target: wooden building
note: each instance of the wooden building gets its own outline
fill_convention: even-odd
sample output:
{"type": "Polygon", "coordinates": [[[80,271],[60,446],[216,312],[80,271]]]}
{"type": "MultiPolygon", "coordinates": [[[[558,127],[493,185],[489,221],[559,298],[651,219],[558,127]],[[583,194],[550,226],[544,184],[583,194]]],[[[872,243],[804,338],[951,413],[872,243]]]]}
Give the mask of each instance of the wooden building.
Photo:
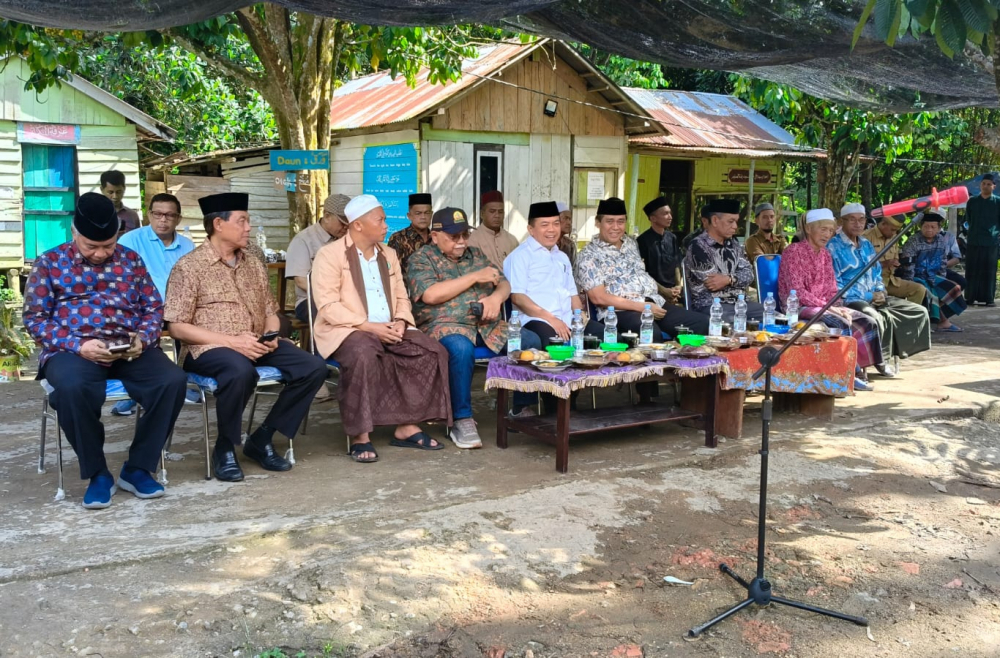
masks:
{"type": "Polygon", "coordinates": [[[350,81],[336,91],[331,117],[330,190],[354,196],[365,192],[377,195],[385,206],[391,231],[406,227],[407,195],[417,191],[432,193],[435,207],[459,206],[478,222],[478,199],[485,191],[502,190],[507,204],[506,228],[519,238],[525,237],[530,203],[551,199],[572,205],[577,236],[584,241],[594,232],[592,219],[599,199],[624,195],[629,136],[663,134],[647,113],[573,48],[559,41],[544,39],[529,44],[504,43],[482,48],[477,58],[465,61],[461,80],[444,86],[429,83],[425,69],[412,89],[401,76],[394,80],[385,72],[350,81]]]}
{"type": "MultiPolygon", "coordinates": [[[[824,151],[798,145],[790,134],[735,97],[717,94],[680,91],[625,88],[623,92],[648,112],[664,129],[663,135],[634,135],[630,140],[628,171],[628,202],[633,223],[631,230],[641,232],[650,224],[641,209],[646,202],[662,195],[671,199],[676,231],[686,233],[699,226],[697,219],[700,207],[709,200],[719,198],[739,198],[745,207],[751,207],[763,201],[771,202],[779,210],[787,206],[786,216],[793,216],[789,203],[781,203],[786,192],[782,164],[789,160],[813,160],[827,157],[824,151]]],[[[742,231],[747,236],[751,230],[752,218],[744,213],[742,231]]]]}
{"type": "Polygon", "coordinates": [[[290,240],[288,198],[284,188],[275,184],[275,177],[283,178],[283,173],[271,172],[269,151],[279,148],[276,144],[258,147],[218,151],[191,156],[181,153],[145,162],[147,199],[159,192],[168,192],[177,196],[182,206],[182,227],[198,244],[204,239],[203,218],[197,201],[200,197],[223,192],[244,192],[250,195],[250,213],[255,237],[258,225],[263,227],[269,249],[285,250],[290,240]]]}
{"type": "Polygon", "coordinates": [[[0,62],[0,268],[19,268],[42,252],[69,239],[73,210],[79,194],[99,190],[99,174],[113,168],[125,174],[127,187],[124,205],[141,210],[137,144],[144,141],[173,140],[176,132],[135,108],[77,76],[39,94],[24,88],[24,82],[32,75],[28,64],[17,56],[0,62]]]}

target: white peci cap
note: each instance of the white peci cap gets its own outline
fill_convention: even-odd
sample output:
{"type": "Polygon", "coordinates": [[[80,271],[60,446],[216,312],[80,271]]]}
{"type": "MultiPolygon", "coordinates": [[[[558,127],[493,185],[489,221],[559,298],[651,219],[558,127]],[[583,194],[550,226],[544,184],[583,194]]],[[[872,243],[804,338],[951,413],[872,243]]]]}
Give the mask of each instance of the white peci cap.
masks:
{"type": "Polygon", "coordinates": [[[375,196],[367,194],[362,194],[350,200],[344,208],[344,213],[347,218],[349,223],[358,219],[372,210],[383,206],[375,196]]]}
{"type": "Polygon", "coordinates": [[[806,215],[806,223],[810,223],[824,220],[835,221],[835,218],[831,210],[826,208],[821,208],[808,211],[806,215]]]}

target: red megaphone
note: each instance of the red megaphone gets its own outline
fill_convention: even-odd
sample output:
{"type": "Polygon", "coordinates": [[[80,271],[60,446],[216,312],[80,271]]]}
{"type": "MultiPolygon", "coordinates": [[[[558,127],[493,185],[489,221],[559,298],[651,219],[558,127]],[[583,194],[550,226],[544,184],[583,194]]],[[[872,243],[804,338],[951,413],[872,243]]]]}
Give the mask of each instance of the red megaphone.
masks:
{"type": "Polygon", "coordinates": [[[961,204],[967,202],[970,197],[968,188],[964,186],[956,186],[940,192],[933,188],[931,195],[909,200],[897,202],[872,210],[871,214],[873,218],[924,211],[930,208],[961,204]]]}

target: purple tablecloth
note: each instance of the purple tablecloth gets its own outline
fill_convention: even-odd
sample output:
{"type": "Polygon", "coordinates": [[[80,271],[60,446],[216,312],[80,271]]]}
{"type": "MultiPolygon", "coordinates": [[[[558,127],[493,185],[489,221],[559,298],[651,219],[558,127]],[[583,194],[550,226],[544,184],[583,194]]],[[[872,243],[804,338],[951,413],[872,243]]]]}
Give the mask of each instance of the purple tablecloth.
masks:
{"type": "Polygon", "coordinates": [[[540,371],[530,365],[513,364],[504,356],[495,358],[489,361],[485,387],[487,391],[501,389],[523,392],[541,392],[550,393],[560,398],[569,398],[571,392],[592,387],[606,387],[638,381],[651,376],[661,376],[668,372],[673,372],[680,377],[702,377],[728,373],[729,369],[726,359],[716,356],[703,359],[673,359],[666,362],[646,362],[640,365],[605,366],[595,369],[572,367],[559,373],[548,373],[540,371]]]}

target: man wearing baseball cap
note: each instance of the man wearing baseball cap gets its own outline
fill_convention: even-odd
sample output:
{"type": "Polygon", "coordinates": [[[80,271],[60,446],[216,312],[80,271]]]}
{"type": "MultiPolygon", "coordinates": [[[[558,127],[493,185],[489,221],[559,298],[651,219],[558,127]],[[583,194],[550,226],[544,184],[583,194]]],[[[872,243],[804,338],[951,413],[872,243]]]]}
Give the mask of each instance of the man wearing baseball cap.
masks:
{"type": "MultiPolygon", "coordinates": [[[[504,349],[506,338],[506,324],[501,317],[503,305],[510,293],[510,286],[500,270],[493,266],[480,249],[468,246],[469,226],[465,212],[457,208],[444,208],[434,213],[430,226],[431,245],[418,251],[411,257],[407,271],[407,284],[418,328],[442,344],[449,354],[449,386],[454,422],[447,433],[458,448],[479,448],[482,444],[472,416],[471,396],[475,346],[485,346],[498,355],[504,349]]],[[[529,330],[522,330],[522,347],[540,347],[540,339],[529,330]]]]}
{"type": "Polygon", "coordinates": [[[307,298],[306,286],[308,275],[311,269],[313,260],[321,247],[343,237],[347,232],[348,224],[344,210],[351,197],[341,194],[333,194],[328,197],[324,203],[322,216],[319,221],[299,232],[291,241],[287,249],[285,279],[294,279],[296,297],[295,314],[297,319],[304,323],[309,323],[308,310],[305,303],[307,298]]]}

